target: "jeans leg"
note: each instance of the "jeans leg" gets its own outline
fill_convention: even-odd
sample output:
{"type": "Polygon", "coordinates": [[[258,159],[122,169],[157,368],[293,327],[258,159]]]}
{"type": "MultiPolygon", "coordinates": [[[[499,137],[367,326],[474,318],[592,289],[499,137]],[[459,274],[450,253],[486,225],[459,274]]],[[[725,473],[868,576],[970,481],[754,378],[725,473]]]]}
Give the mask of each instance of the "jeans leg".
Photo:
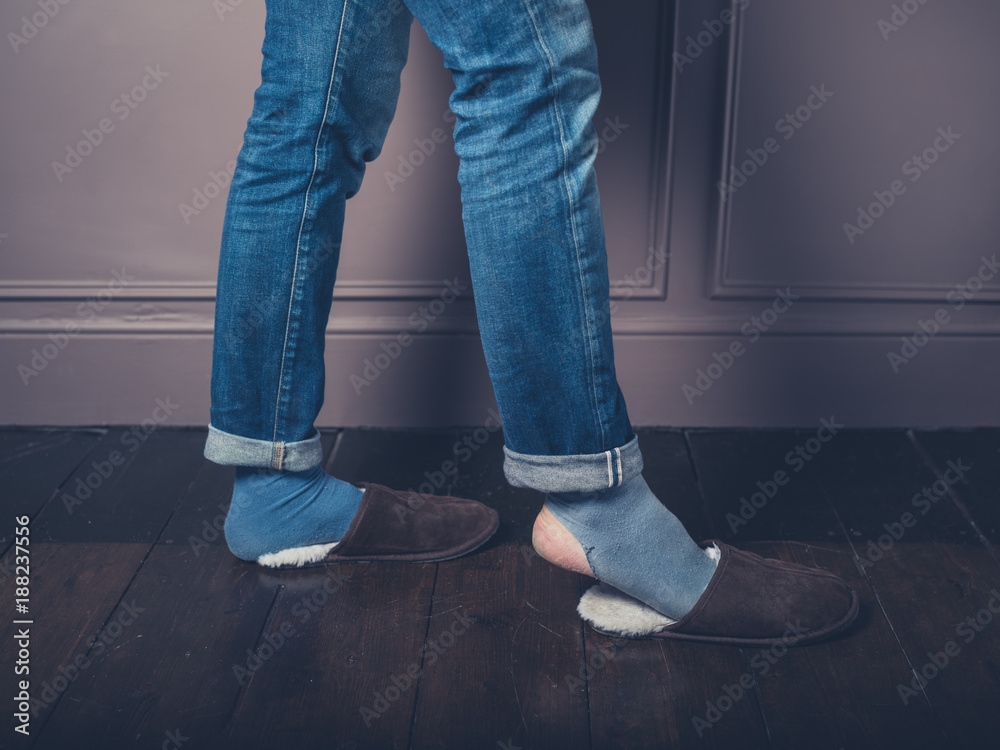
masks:
{"type": "Polygon", "coordinates": [[[227,201],[219,264],[212,368],[210,425],[204,455],[216,463],[301,471],[321,463],[321,449],[314,421],[323,403],[325,329],[328,321],[343,230],[345,201],[359,191],[366,164],[378,156],[397,105],[401,72],[407,57],[412,16],[401,0],[329,1],[316,3],[299,0],[268,0],[261,84],[257,90],[227,201]]]}
{"type": "Polygon", "coordinates": [[[642,471],[642,459],[616,377],[610,323],[608,270],[594,163],[599,141],[592,122],[601,90],[591,21],[585,0],[406,0],[408,6],[443,55],[457,85],[451,97],[465,228],[477,312],[485,355],[504,427],[506,476],[512,484],[548,491],[590,491],[618,485],[642,471]]]}

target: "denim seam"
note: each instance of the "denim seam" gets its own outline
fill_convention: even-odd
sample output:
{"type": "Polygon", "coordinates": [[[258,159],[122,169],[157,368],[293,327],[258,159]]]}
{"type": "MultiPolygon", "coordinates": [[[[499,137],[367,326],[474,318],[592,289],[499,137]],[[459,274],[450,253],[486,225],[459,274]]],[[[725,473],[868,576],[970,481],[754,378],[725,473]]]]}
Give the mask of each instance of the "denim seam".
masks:
{"type": "Polygon", "coordinates": [[[269,440],[253,438],[225,432],[208,423],[208,434],[203,453],[207,459],[221,465],[264,467],[281,471],[301,471],[314,467],[322,462],[322,449],[319,432],[314,427],[310,436],[303,441],[274,443],[269,440]]]}
{"type": "Polygon", "coordinates": [[[286,358],[288,354],[289,340],[298,276],[299,261],[301,250],[302,235],[309,209],[310,192],[318,170],[319,160],[319,148],[323,130],[326,125],[335,80],[338,68],[339,54],[346,17],[348,0],[344,0],[342,7],[336,47],[326,93],[324,110],[314,144],[314,159],[312,171],[306,188],[303,205],[303,211],[296,241],[295,258],[290,289],[289,305],[278,380],[274,425],[273,441],[277,443],[279,419],[284,383],[284,374],[286,358]]]}
{"type": "Polygon", "coordinates": [[[637,436],[633,436],[625,445],[592,454],[560,455],[541,455],[521,454],[504,445],[504,474],[512,486],[532,488],[544,492],[589,492],[621,486],[642,471],[643,465],[637,436]]]}
{"type": "Polygon", "coordinates": [[[606,452],[608,457],[609,487],[619,486],[622,482],[622,477],[621,456],[620,449],[617,447],[612,450],[606,452]]]}
{"type": "Polygon", "coordinates": [[[586,331],[586,338],[590,363],[590,374],[594,414],[601,437],[602,444],[606,444],[607,438],[604,422],[600,412],[596,378],[596,364],[594,360],[593,337],[589,311],[586,304],[586,281],[581,264],[579,242],[575,217],[575,205],[568,175],[569,161],[565,140],[565,135],[559,103],[560,91],[554,72],[554,62],[536,21],[528,0],[521,0],[528,14],[539,45],[548,62],[550,76],[554,93],[552,107],[558,128],[563,160],[563,180],[569,206],[569,215],[580,282],[581,300],[586,331]]]}

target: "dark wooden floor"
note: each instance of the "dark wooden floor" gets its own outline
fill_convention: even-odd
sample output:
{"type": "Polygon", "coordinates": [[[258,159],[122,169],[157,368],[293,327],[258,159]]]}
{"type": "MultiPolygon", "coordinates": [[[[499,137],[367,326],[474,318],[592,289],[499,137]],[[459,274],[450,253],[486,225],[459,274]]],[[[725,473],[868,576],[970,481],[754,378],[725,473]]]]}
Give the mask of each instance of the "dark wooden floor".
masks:
{"type": "MultiPolygon", "coordinates": [[[[508,487],[502,475],[502,435],[458,457],[459,471],[438,492],[475,497],[501,510],[501,529],[488,546],[472,556],[440,564],[368,564],[275,573],[235,560],[219,535],[233,473],[202,459],[205,431],[162,428],[149,435],[115,427],[107,430],[0,430],[0,601],[14,613],[14,516],[30,515],[30,678],[34,707],[28,739],[14,732],[15,614],[3,617],[0,664],[7,705],[0,747],[69,748],[444,748],[498,750],[518,748],[955,748],[1000,746],[1000,613],[1000,535],[1000,431],[843,431],[823,445],[808,431],[640,431],[647,481],[699,538],[718,537],[767,555],[819,566],[845,577],[862,597],[862,612],[854,628],[833,642],[781,651],[608,639],[582,626],[574,608],[589,582],[534,557],[528,540],[541,495],[508,487]],[[776,494],[743,507],[759,483],[776,494]],[[780,470],[788,477],[780,488],[767,485],[780,470]]],[[[467,432],[427,433],[351,430],[323,433],[329,472],[348,480],[370,480],[405,489],[434,476],[467,432]]]]}

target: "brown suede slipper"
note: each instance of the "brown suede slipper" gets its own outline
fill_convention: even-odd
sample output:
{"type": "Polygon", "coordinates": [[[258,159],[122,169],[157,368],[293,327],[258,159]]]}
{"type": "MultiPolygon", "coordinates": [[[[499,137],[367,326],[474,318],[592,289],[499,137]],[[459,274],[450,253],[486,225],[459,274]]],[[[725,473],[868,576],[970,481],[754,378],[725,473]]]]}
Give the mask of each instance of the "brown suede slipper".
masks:
{"type": "Polygon", "coordinates": [[[417,562],[433,562],[453,559],[476,549],[488,540],[498,528],[499,517],[496,511],[477,501],[454,497],[397,491],[378,484],[360,482],[355,485],[365,490],[358,510],[343,538],[339,542],[287,549],[258,557],[258,564],[274,568],[299,568],[341,563],[379,561],[417,562]]]}
{"type": "Polygon", "coordinates": [[[801,645],[826,639],[850,626],[859,612],[859,601],[855,592],[837,576],[824,571],[778,560],[766,559],[715,540],[710,540],[721,553],[717,569],[707,588],[690,612],[677,622],[606,583],[600,583],[584,593],[578,607],[580,616],[600,633],[616,637],[694,641],[742,646],[801,645]]]}

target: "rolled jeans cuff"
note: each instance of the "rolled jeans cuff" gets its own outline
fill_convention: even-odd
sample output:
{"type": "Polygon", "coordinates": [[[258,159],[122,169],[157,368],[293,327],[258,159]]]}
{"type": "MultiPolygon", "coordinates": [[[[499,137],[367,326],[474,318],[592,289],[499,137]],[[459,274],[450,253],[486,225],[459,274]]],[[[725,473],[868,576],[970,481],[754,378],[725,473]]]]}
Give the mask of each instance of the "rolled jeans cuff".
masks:
{"type": "Polygon", "coordinates": [[[314,467],[322,462],[322,448],[319,431],[313,428],[314,435],[302,441],[290,442],[278,442],[249,438],[228,433],[208,424],[208,435],[204,449],[204,457],[216,464],[257,467],[268,467],[272,469],[290,471],[303,471],[314,467]]]}
{"type": "Polygon", "coordinates": [[[637,436],[633,435],[632,439],[624,445],[601,453],[551,456],[521,454],[510,450],[505,446],[504,473],[510,484],[517,487],[527,487],[547,493],[554,492],[591,492],[618,486],[642,472],[643,464],[637,436]]]}

